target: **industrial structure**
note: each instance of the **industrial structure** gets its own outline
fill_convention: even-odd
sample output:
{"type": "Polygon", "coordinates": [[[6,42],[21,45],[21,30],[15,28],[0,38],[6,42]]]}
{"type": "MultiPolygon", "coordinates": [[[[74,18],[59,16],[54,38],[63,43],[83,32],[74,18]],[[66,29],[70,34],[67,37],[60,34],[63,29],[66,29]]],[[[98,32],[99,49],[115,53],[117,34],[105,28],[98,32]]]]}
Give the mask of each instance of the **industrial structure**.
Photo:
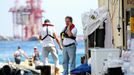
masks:
{"type": "Polygon", "coordinates": [[[124,49],[127,50],[134,49],[133,45],[134,43],[134,0],[98,0],[98,9],[96,10],[91,10],[82,14],[82,21],[84,34],[85,44],[85,51],[86,55],[90,57],[90,48],[98,47],[105,48],[118,48],[122,50],[124,49]]]}
{"type": "Polygon", "coordinates": [[[82,15],[82,21],[84,34],[85,44],[85,53],[87,61],[91,62],[91,75],[129,75],[134,75],[134,67],[132,63],[133,63],[134,55],[133,51],[134,49],[134,0],[98,0],[98,6],[99,6],[97,10],[93,10],[86,12],[83,14],[82,15]],[[129,63],[129,67],[128,65],[126,69],[126,63],[129,63]],[[126,60],[127,57],[127,62],[126,60]],[[120,62],[120,66],[119,64],[120,62]],[[107,65],[107,69],[106,67],[107,65]]]}
{"type": "Polygon", "coordinates": [[[20,39],[26,40],[31,39],[29,38],[35,37],[39,34],[39,30],[41,26],[42,20],[42,15],[43,11],[41,7],[41,2],[42,4],[41,0],[26,0],[26,4],[23,6],[19,6],[19,0],[15,0],[15,5],[11,8],[10,8],[9,12],[13,13],[12,14],[13,24],[13,32],[14,38],[18,39],[22,38],[20,39]],[[20,31],[19,26],[21,26],[21,34],[18,32],[20,31]]]}
{"type": "Polygon", "coordinates": [[[110,16],[112,24],[113,32],[113,34],[114,42],[113,42],[115,47],[129,49],[130,43],[129,41],[134,38],[134,0],[98,0],[98,3],[99,7],[106,6],[108,9],[110,16]]]}

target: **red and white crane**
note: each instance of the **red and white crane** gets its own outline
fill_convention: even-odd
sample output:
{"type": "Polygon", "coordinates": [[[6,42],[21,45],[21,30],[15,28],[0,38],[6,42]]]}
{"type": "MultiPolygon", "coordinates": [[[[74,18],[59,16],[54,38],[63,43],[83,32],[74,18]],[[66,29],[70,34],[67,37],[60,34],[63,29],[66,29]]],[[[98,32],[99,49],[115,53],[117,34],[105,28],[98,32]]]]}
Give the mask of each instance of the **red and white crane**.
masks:
{"type": "Polygon", "coordinates": [[[14,37],[16,38],[20,38],[20,37],[25,40],[26,40],[33,37],[37,36],[39,33],[39,28],[41,27],[42,21],[42,15],[43,11],[41,7],[41,5],[42,1],[40,0],[26,0],[26,5],[24,6],[19,6],[19,0],[15,0],[15,6],[11,8],[10,8],[9,12],[12,12],[13,22],[13,27],[14,37]],[[17,27],[19,27],[20,24],[21,26],[21,30],[17,27]],[[21,31],[21,34],[18,33],[18,31],[21,31]]]}

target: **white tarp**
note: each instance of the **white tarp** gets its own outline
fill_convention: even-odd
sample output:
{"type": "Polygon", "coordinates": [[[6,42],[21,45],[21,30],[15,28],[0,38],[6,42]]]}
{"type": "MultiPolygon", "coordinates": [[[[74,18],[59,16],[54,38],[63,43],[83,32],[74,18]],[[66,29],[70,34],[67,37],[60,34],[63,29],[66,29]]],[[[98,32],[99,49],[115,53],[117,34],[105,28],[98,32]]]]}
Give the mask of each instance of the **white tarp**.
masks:
{"type": "Polygon", "coordinates": [[[88,12],[83,13],[82,15],[82,19],[83,29],[85,39],[88,35],[89,35],[93,33],[99,26],[103,24],[104,20],[106,24],[105,28],[106,26],[105,30],[106,28],[105,32],[106,30],[105,34],[106,32],[105,37],[105,48],[112,48],[113,47],[112,42],[112,36],[113,38],[112,33],[112,28],[110,19],[109,14],[106,8],[104,7],[100,7],[102,8],[98,8],[97,10],[91,10],[88,12]]]}

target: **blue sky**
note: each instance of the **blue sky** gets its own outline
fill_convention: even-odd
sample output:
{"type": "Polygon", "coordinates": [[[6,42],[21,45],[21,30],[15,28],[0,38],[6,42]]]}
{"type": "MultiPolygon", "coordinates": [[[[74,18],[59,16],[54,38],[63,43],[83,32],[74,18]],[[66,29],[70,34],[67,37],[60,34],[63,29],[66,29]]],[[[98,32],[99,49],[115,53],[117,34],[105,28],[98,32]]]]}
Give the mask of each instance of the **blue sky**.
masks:
{"type": "MultiPolygon", "coordinates": [[[[65,24],[64,20],[65,16],[72,16],[74,21],[73,22],[76,26],[78,30],[78,35],[83,35],[82,25],[81,20],[81,14],[85,12],[90,10],[91,9],[96,9],[98,6],[98,0],[41,0],[43,1],[42,6],[43,10],[45,10],[45,13],[43,13],[43,17],[42,21],[43,20],[46,18],[50,19],[53,24],[54,24],[56,28],[57,34],[59,34],[65,25],[65,24]]],[[[0,27],[0,35],[8,36],[12,36],[13,35],[12,18],[12,14],[8,12],[10,7],[14,6],[14,0],[0,0],[0,8],[1,6],[0,19],[1,24],[0,27]]],[[[24,5],[25,1],[26,0],[18,0],[20,1],[20,5],[24,5]]]]}

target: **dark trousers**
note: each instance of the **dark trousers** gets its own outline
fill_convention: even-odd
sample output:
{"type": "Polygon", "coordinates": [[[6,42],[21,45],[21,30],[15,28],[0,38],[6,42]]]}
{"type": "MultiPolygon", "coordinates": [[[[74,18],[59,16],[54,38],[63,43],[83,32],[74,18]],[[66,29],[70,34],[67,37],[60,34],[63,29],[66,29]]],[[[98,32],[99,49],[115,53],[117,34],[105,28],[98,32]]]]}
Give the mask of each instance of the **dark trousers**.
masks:
{"type": "Polygon", "coordinates": [[[15,62],[16,64],[20,64],[21,60],[20,58],[15,58],[15,62]]]}

